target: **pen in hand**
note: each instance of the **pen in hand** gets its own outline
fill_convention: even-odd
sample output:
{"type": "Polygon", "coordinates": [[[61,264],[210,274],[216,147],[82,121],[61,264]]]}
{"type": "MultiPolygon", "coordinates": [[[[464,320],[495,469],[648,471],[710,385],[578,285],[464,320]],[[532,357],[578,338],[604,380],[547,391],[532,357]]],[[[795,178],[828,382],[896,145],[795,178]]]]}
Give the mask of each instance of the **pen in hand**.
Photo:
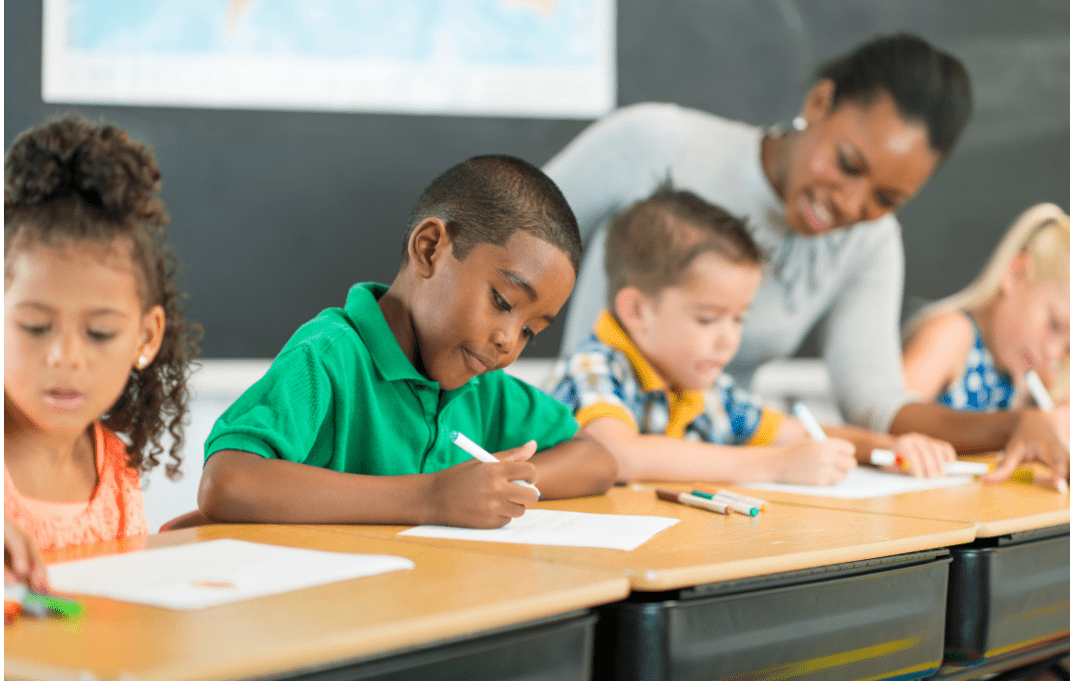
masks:
{"type": "Polygon", "coordinates": [[[812,439],[816,441],[822,441],[827,440],[827,436],[810,411],[802,402],[795,402],[793,406],[793,412],[802,424],[812,439]]]}
{"type": "MultiPolygon", "coordinates": [[[[454,430],[450,435],[451,441],[479,461],[486,463],[498,463],[499,460],[465,435],[454,430]]],[[[525,480],[513,480],[512,483],[521,486],[528,487],[535,490],[541,498],[541,493],[536,486],[525,480]]]]}
{"type": "MultiPolygon", "coordinates": [[[[1044,412],[1049,413],[1055,408],[1055,404],[1040,378],[1035,370],[1031,370],[1026,373],[1025,379],[1027,387],[1038,407],[1044,412]]],[[[1067,484],[1065,480],[1060,479],[1055,481],[1055,486],[1057,491],[1063,494],[1067,493],[1067,484]]]]}

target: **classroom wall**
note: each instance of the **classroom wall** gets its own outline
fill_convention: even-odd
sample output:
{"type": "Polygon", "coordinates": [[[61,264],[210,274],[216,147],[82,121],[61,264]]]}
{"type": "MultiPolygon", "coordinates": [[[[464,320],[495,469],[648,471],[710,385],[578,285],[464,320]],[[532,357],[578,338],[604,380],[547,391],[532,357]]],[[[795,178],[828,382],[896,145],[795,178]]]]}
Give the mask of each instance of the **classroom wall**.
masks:
{"type": "MultiPolygon", "coordinates": [[[[918,197],[901,212],[907,253],[907,300],[938,298],[962,286],[979,268],[1006,226],[1021,209],[1043,199],[1070,206],[1070,3],[1047,0],[972,0],[966,3],[919,0],[618,0],[618,102],[622,105],[647,100],[673,101],[763,125],[791,118],[816,63],[874,35],[902,29],[919,33],[962,58],[974,79],[976,115],[953,155],[918,197]]],[[[102,106],[77,106],[85,115],[112,120],[153,145],[164,174],[163,195],[172,215],[171,238],[184,267],[181,284],[191,297],[190,317],[204,325],[203,357],[272,357],[296,327],[326,306],[342,304],[349,284],[361,280],[390,281],[396,271],[402,231],[410,208],[425,183],[450,164],[477,153],[506,152],[542,164],[585,126],[587,121],[102,106]]],[[[4,3],[5,148],[18,132],[70,107],[41,102],[41,4],[25,0],[4,3]]],[[[557,353],[561,323],[535,340],[526,355],[545,358],[557,353]]]]}

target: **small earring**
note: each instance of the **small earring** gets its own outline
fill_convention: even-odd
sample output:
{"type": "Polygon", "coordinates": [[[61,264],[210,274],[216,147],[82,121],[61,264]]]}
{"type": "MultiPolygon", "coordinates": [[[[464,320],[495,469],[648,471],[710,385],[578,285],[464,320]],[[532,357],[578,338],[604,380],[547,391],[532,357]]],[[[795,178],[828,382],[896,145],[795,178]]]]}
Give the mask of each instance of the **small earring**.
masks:
{"type": "Polygon", "coordinates": [[[808,126],[808,121],[803,115],[798,115],[793,118],[791,123],[792,127],[795,131],[801,131],[805,130],[808,126]]]}
{"type": "Polygon", "coordinates": [[[148,360],[146,356],[143,355],[138,358],[137,369],[142,370],[148,365],[148,360]]]}

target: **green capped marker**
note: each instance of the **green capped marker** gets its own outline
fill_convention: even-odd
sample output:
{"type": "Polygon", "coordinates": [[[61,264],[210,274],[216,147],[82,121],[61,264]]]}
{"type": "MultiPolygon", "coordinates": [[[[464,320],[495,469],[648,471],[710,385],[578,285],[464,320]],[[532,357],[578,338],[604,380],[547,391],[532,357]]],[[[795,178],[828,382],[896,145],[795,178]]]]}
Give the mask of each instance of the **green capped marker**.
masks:
{"type": "Polygon", "coordinates": [[[720,502],[726,505],[732,510],[738,513],[752,517],[756,516],[761,512],[759,508],[748,503],[743,502],[738,499],[721,495],[714,494],[699,490],[692,490],[690,494],[703,498],[720,502]]]}
{"type": "Polygon", "coordinates": [[[19,601],[27,613],[42,615],[46,614],[67,617],[78,617],[84,614],[84,608],[79,602],[50,595],[31,591],[24,585],[5,585],[5,599],[19,601]]]}

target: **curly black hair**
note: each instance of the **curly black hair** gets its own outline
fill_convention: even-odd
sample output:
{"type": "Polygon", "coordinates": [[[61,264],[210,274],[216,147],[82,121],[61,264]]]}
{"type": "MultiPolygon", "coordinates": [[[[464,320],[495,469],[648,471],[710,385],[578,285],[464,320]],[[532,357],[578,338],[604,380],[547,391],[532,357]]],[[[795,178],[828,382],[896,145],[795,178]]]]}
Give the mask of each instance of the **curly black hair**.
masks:
{"type": "Polygon", "coordinates": [[[127,441],[128,465],[147,472],[160,463],[164,436],[171,437],[166,473],[171,480],[179,478],[185,419],[189,406],[188,377],[201,333],[201,326],[187,324],[183,317],[189,299],[177,290],[173,280],[177,265],[163,231],[170,218],[159,196],[161,173],[149,146],[129,139],[127,132],[109,123],[94,124],[74,112],[21,133],[5,156],[5,281],[10,277],[9,260],[17,250],[36,243],[52,246],[70,243],[110,244],[119,239],[130,241],[144,310],[160,304],[165,314],[165,330],[160,350],[152,362],[142,369],[133,369],[121,395],[99,421],[127,441]]]}

